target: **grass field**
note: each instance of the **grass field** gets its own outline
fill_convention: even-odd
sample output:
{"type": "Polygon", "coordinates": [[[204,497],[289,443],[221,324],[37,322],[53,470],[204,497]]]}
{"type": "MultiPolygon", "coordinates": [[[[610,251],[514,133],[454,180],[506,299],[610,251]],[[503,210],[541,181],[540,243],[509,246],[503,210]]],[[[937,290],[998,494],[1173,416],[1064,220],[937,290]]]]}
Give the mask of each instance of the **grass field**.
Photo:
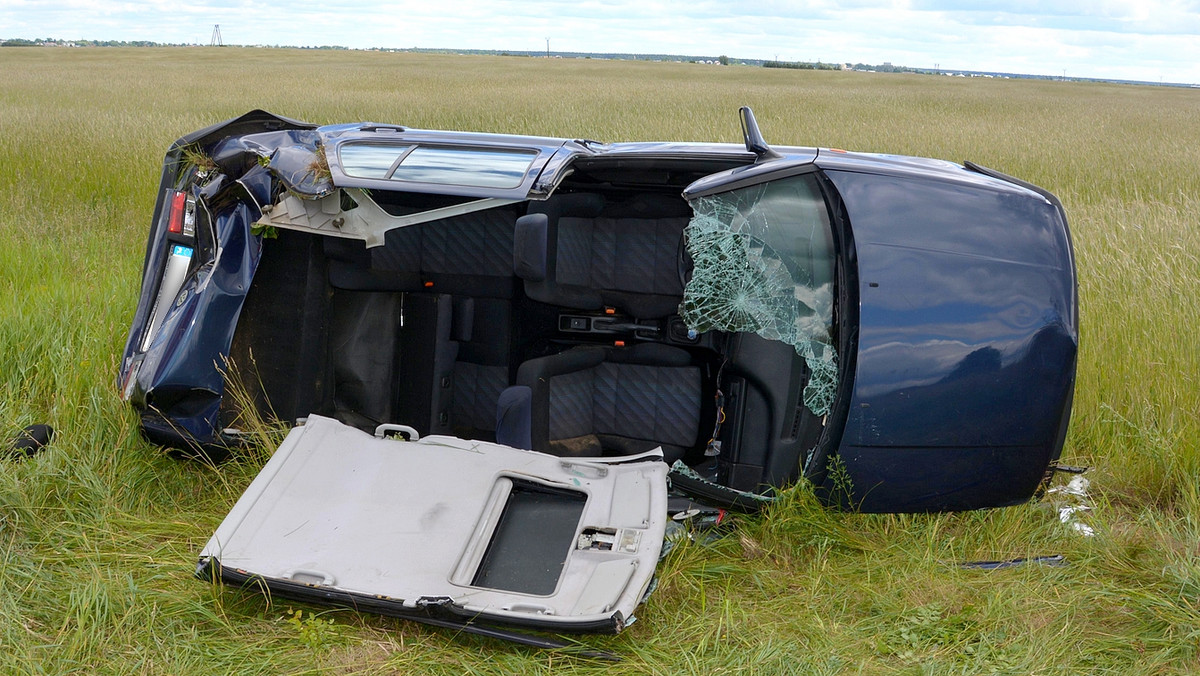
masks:
{"type": "Polygon", "coordinates": [[[33,422],[50,422],[60,433],[49,451],[25,461],[0,461],[0,673],[591,673],[612,669],[627,673],[1185,674],[1200,671],[1200,143],[1200,90],[1061,82],[778,70],[677,64],[245,49],[94,49],[0,48],[0,439],[33,422]],[[162,153],[181,134],[256,108],[318,123],[370,120],[418,126],[621,140],[740,140],[735,112],[751,104],[769,141],[971,160],[1046,187],[1061,198],[1071,219],[1081,286],[1082,341],[1075,411],[1063,460],[1091,466],[1094,538],[1078,536],[1047,503],[965,514],[873,517],[820,509],[802,486],[761,518],[740,518],[735,532],[711,544],[679,546],[660,567],[660,586],[629,631],[581,640],[625,657],[615,666],[371,616],[280,602],[195,581],[191,572],[198,550],[257,470],[252,460],[211,467],[172,459],[139,437],[134,414],[117,400],[114,375],[134,308],[162,153]],[[1029,566],[990,572],[957,568],[953,562],[1062,554],[1068,566],[1029,566]]]}

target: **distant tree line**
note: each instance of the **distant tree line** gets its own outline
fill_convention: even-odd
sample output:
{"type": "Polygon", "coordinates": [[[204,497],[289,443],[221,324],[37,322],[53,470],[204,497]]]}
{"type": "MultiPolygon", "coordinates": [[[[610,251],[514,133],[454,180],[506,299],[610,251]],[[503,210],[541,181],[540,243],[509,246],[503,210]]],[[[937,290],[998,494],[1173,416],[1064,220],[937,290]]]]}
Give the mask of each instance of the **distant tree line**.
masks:
{"type": "MultiPolygon", "coordinates": [[[[201,46],[196,43],[163,43],[151,41],[95,40],[82,39],[78,40],[47,39],[37,39],[11,38],[0,41],[0,47],[9,46],[46,46],[69,47],[176,47],[201,46]]],[[[301,49],[330,50],[348,50],[348,47],[337,45],[323,45],[295,47],[301,49]]],[[[281,45],[272,45],[277,48],[281,45]]]]}
{"type": "Polygon", "coordinates": [[[97,40],[65,40],[46,38],[48,39],[33,39],[13,38],[0,41],[0,47],[19,46],[69,46],[92,47],[143,47],[166,46],[177,46],[172,44],[143,41],[97,40]]]}
{"type": "Polygon", "coordinates": [[[853,69],[860,71],[871,71],[887,73],[927,72],[928,69],[923,70],[902,66],[896,66],[890,63],[886,63],[879,65],[871,65],[859,63],[854,64],[853,69]]]}
{"type": "Polygon", "coordinates": [[[768,68],[800,69],[803,70],[842,70],[841,64],[802,62],[791,62],[772,60],[762,62],[763,67],[768,68]]]}

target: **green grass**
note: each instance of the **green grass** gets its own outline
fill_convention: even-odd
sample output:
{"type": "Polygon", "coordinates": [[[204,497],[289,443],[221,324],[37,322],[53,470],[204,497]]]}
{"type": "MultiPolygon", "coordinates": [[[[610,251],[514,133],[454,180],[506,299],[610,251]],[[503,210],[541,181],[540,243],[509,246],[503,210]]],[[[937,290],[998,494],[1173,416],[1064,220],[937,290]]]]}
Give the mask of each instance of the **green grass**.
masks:
{"type": "Polygon", "coordinates": [[[173,460],[138,436],[135,417],[115,396],[115,371],[134,308],[162,153],[181,134],[255,108],[319,123],[367,120],[418,126],[621,140],[740,140],[735,108],[751,104],[769,141],[972,160],[1044,186],[1061,197],[1071,220],[1080,276],[1082,336],[1075,414],[1063,459],[1092,466],[1095,538],[1074,535],[1045,503],[966,514],[869,516],[827,512],[801,488],[761,518],[739,518],[733,533],[712,543],[681,545],[660,567],[660,586],[632,628],[615,637],[585,637],[582,643],[620,653],[626,673],[1183,674],[1200,670],[1200,189],[1200,92],[1188,89],[618,62],[244,49],[4,49],[0,50],[0,438],[31,422],[50,422],[59,432],[51,449],[33,459],[0,463],[0,673],[591,673],[615,668],[562,653],[538,651],[383,618],[280,602],[198,582],[191,575],[197,552],[259,466],[252,458],[215,467],[173,460]],[[1062,553],[1070,564],[987,572],[959,569],[953,562],[1062,553]]]}

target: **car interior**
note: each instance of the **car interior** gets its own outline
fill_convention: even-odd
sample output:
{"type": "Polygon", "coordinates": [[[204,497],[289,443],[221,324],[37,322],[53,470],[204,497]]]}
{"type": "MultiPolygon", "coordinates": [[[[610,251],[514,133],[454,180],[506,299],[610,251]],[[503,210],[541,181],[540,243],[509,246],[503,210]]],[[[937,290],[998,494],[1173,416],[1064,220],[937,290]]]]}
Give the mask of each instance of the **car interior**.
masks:
{"type": "MultiPolygon", "coordinates": [[[[733,166],[729,162],[605,160],[580,162],[549,199],[511,204],[390,230],[383,246],[368,248],[360,241],[285,230],[264,241],[262,259],[240,317],[230,354],[240,380],[262,413],[288,422],[318,412],[368,431],[385,422],[409,425],[423,435],[442,434],[501,443],[562,456],[628,455],[661,447],[668,463],[679,459],[725,485],[748,491],[795,480],[802,457],[816,445],[824,424],[801,401],[809,367],[790,345],[748,333],[690,330],[677,313],[691,269],[683,235],[693,213],[680,191],[694,179],[733,166]]],[[[451,196],[373,190],[370,198],[393,215],[417,213],[467,200],[451,196]]],[[[235,398],[226,397],[221,423],[237,426],[235,398]]]]}

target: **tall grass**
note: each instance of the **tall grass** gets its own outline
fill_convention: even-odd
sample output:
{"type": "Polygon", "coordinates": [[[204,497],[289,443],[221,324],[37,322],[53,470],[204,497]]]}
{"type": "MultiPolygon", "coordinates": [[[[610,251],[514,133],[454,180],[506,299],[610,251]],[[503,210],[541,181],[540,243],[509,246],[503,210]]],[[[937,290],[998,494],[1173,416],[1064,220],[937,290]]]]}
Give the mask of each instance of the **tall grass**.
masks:
{"type": "Polygon", "coordinates": [[[0,50],[0,437],[32,422],[51,422],[60,432],[49,451],[25,461],[0,460],[0,673],[280,673],[285,672],[592,673],[608,666],[382,618],[295,606],[194,581],[190,569],[202,544],[258,468],[252,457],[215,467],[172,459],[137,436],[135,415],[117,401],[113,379],[134,306],[162,153],[174,137],[254,108],[320,123],[372,120],[417,126],[620,140],[739,140],[736,106],[752,105],[769,141],[972,160],[1047,187],[1063,199],[1072,224],[1079,267],[1083,333],[1075,411],[1064,460],[1092,466],[1095,538],[1082,538],[1060,523],[1050,503],[955,515],[865,516],[825,511],[801,488],[761,518],[741,518],[724,538],[681,544],[660,567],[660,587],[628,632],[583,641],[625,656],[621,670],[643,673],[1190,673],[1200,669],[1200,421],[1200,92],[1188,89],[618,62],[242,49],[4,49],[0,50]],[[958,568],[955,562],[1062,553],[1070,564],[986,572],[958,568]]]}

